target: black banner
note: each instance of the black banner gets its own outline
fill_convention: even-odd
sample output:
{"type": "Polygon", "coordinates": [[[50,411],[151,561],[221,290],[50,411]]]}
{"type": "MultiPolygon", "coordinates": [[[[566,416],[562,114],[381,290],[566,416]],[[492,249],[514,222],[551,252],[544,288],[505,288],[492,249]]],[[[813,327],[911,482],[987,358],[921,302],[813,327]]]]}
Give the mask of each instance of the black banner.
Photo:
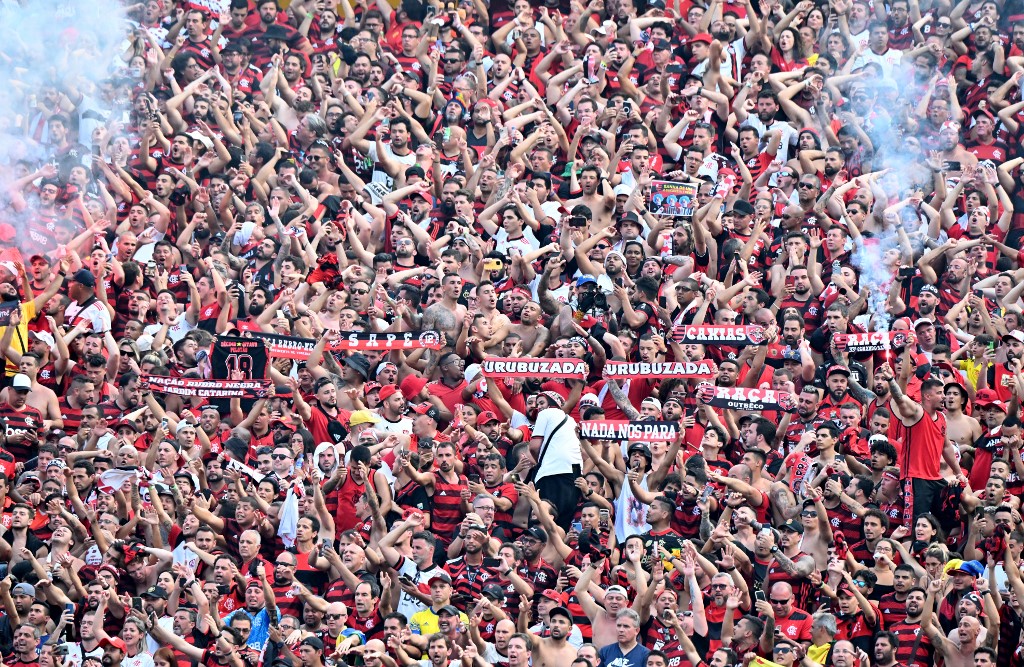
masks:
{"type": "MultiPolygon", "coordinates": [[[[393,350],[400,349],[407,350],[423,348],[438,350],[441,348],[441,338],[438,332],[433,330],[373,333],[363,332],[343,332],[338,340],[329,342],[326,347],[326,351],[353,350],[393,350]]],[[[303,361],[307,359],[318,341],[312,339],[259,332],[254,332],[253,336],[266,342],[270,356],[286,358],[303,361]]]]}
{"type": "Polygon", "coordinates": [[[796,398],[790,392],[783,392],[767,389],[732,387],[721,387],[709,384],[703,384],[697,387],[696,397],[699,401],[715,407],[756,412],[771,410],[789,412],[796,411],[796,398]]]}

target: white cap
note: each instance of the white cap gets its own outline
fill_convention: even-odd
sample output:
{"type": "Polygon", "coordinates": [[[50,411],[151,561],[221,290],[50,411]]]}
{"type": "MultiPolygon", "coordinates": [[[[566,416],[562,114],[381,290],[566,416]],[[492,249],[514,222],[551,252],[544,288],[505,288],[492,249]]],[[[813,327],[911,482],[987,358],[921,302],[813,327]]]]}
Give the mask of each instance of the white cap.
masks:
{"type": "Polygon", "coordinates": [[[49,332],[45,331],[30,331],[30,335],[43,342],[47,345],[50,350],[53,350],[55,346],[55,341],[53,337],[49,332]]]}
{"type": "Polygon", "coordinates": [[[20,389],[31,390],[32,386],[32,383],[30,379],[27,375],[19,373],[14,376],[12,380],[12,388],[16,390],[20,389]]]}
{"type": "Polygon", "coordinates": [[[464,377],[467,382],[471,381],[481,373],[481,364],[471,364],[465,368],[464,373],[464,377]]]}

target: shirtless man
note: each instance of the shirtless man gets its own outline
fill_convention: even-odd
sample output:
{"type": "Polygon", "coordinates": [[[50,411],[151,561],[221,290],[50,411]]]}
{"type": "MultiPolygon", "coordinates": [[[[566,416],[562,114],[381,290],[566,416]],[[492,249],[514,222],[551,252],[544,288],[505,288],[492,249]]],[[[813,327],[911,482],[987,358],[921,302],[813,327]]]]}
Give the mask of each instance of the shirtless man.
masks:
{"type": "MultiPolygon", "coordinates": [[[[578,649],[567,641],[572,630],[573,622],[571,613],[565,606],[557,606],[550,610],[548,623],[549,637],[541,637],[528,632],[532,643],[532,667],[563,667],[574,662],[578,649]]],[[[522,614],[529,614],[529,600],[523,596],[523,602],[520,607],[522,614]]]]}
{"type": "Polygon", "coordinates": [[[463,321],[467,312],[466,307],[458,303],[462,291],[463,283],[462,278],[455,273],[444,276],[441,286],[441,299],[427,308],[424,313],[422,324],[423,330],[436,330],[449,338],[447,346],[453,346],[459,335],[459,323],[463,321]]]}
{"type": "Polygon", "coordinates": [[[959,447],[973,447],[975,442],[981,437],[983,430],[977,418],[964,414],[963,408],[969,397],[964,387],[958,383],[948,383],[944,389],[945,399],[944,403],[948,438],[959,447]]]}
{"type": "Polygon", "coordinates": [[[476,289],[477,301],[479,313],[488,321],[491,334],[489,339],[484,342],[484,348],[490,355],[500,351],[500,345],[509,333],[510,322],[509,318],[497,309],[497,296],[493,283],[483,282],[476,289]]]}
{"type": "MultiPolygon", "coordinates": [[[[982,625],[978,618],[965,615],[958,624],[956,631],[951,637],[947,637],[937,622],[928,624],[926,631],[938,655],[943,656],[946,667],[973,667],[975,651],[982,646],[995,647],[996,634],[988,633],[985,637],[981,636],[982,625]]],[[[998,612],[988,597],[990,590],[987,580],[980,578],[976,582],[981,598],[993,609],[987,611],[998,612]]],[[[941,592],[942,583],[939,579],[929,583],[926,604],[934,603],[934,599],[941,592]]],[[[926,611],[926,615],[932,615],[926,611]]]]}
{"type": "Polygon", "coordinates": [[[579,175],[579,185],[582,192],[582,196],[567,201],[564,206],[569,210],[578,205],[585,205],[592,211],[593,217],[591,232],[595,232],[608,226],[610,222],[610,217],[615,207],[615,197],[611,186],[599,168],[588,164],[579,175]]]}
{"type": "Polygon", "coordinates": [[[330,291],[324,293],[323,301],[317,300],[310,304],[310,310],[316,314],[324,328],[328,332],[341,332],[341,328],[339,317],[343,303],[343,298],[340,292],[336,291],[330,291]]]}
{"type": "Polygon", "coordinates": [[[539,304],[533,301],[529,301],[523,307],[520,313],[520,323],[510,325],[510,331],[519,336],[522,342],[522,349],[528,353],[524,356],[540,356],[548,345],[550,333],[546,327],[540,326],[539,322],[543,314],[542,310],[539,304]]]}
{"type": "Polygon", "coordinates": [[[616,628],[616,616],[622,610],[628,608],[628,600],[627,591],[621,586],[614,585],[606,588],[603,607],[596,602],[590,592],[591,581],[603,570],[604,560],[595,563],[590,563],[579,577],[574,592],[584,612],[590,620],[592,625],[592,644],[600,647],[615,643],[617,639],[616,628]]]}
{"type": "Polygon", "coordinates": [[[828,547],[833,541],[833,533],[829,517],[823,502],[823,495],[820,488],[813,487],[808,490],[809,500],[805,501],[800,514],[800,520],[804,530],[800,546],[801,551],[812,556],[817,570],[826,571],[828,563],[828,547]]]}

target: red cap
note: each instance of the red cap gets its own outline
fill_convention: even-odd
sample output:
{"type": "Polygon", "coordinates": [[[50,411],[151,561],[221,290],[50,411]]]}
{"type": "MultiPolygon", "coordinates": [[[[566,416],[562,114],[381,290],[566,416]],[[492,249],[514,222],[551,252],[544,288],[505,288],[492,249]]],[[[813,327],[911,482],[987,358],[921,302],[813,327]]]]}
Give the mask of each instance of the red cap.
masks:
{"type": "Polygon", "coordinates": [[[546,598],[550,600],[554,601],[561,605],[565,605],[565,595],[559,592],[554,589],[545,589],[541,595],[546,598]]]}
{"type": "Polygon", "coordinates": [[[711,34],[706,32],[702,32],[704,33],[699,33],[690,39],[690,43],[704,42],[705,43],[710,44],[713,42],[713,38],[711,34]]]}
{"type": "Polygon", "coordinates": [[[113,637],[107,636],[99,641],[99,646],[104,647],[108,646],[116,648],[120,650],[124,653],[127,653],[127,646],[123,639],[115,636],[113,637]]]}
{"type": "Polygon", "coordinates": [[[401,381],[400,386],[401,391],[406,400],[411,400],[417,396],[427,384],[427,380],[417,375],[412,374],[407,376],[401,381]]]}
{"type": "Polygon", "coordinates": [[[395,394],[399,393],[399,389],[394,385],[385,385],[380,389],[379,396],[380,400],[383,401],[389,398],[395,394]]]}
{"type": "Polygon", "coordinates": [[[381,384],[376,382],[366,382],[364,385],[364,396],[367,396],[373,391],[379,390],[381,388],[381,384]]]}
{"type": "Polygon", "coordinates": [[[954,64],[953,69],[960,66],[966,66],[969,70],[972,66],[972,59],[966,55],[958,57],[954,64]]]}
{"type": "Polygon", "coordinates": [[[477,420],[477,424],[481,425],[496,421],[498,422],[502,421],[496,416],[496,414],[490,411],[485,411],[480,413],[477,420]]]}
{"type": "Polygon", "coordinates": [[[1006,408],[1005,404],[999,397],[995,390],[986,388],[976,392],[974,403],[975,407],[980,408],[990,406],[996,406],[1005,412],[1006,408]]]}

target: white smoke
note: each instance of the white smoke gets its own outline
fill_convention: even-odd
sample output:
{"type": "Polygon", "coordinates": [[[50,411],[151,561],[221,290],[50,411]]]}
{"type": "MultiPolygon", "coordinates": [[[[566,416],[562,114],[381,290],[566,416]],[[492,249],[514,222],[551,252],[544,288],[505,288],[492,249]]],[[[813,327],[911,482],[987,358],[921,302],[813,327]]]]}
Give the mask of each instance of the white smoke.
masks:
{"type": "MultiPolygon", "coordinates": [[[[69,113],[61,111],[75,122],[82,109],[100,111],[101,118],[117,110],[103,95],[104,82],[127,65],[121,57],[128,47],[129,28],[125,22],[122,5],[116,0],[24,0],[20,3],[9,0],[0,5],[0,150],[0,186],[7,185],[13,178],[10,165],[25,158],[37,166],[49,155],[49,147],[40,145],[26,137],[27,125],[39,112],[34,106],[42,97],[43,89],[53,86],[69,87],[85,96],[83,106],[69,113]]],[[[79,136],[77,142],[89,146],[90,136],[79,136]]]]}

